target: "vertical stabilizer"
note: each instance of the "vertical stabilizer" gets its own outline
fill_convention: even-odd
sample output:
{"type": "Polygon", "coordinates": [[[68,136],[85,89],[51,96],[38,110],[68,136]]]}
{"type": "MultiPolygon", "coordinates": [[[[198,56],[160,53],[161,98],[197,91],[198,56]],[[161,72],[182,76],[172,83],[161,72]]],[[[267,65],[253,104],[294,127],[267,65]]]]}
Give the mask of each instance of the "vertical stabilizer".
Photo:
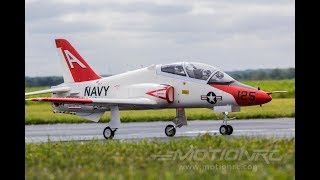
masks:
{"type": "Polygon", "coordinates": [[[56,46],[58,49],[59,53],[62,57],[61,58],[61,63],[63,70],[63,75],[64,81],[65,83],[72,82],[80,82],[94,80],[99,79],[102,77],[98,75],[93,71],[93,70],[81,56],[75,49],[67,40],[63,39],[55,39],[56,46]]]}

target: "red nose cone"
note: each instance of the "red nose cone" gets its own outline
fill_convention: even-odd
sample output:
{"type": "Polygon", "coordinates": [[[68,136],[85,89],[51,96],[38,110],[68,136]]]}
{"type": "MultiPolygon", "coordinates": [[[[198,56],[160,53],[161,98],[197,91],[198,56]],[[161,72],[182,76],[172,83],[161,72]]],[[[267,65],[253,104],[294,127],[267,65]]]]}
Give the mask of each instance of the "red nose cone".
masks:
{"type": "Polygon", "coordinates": [[[256,103],[259,104],[264,104],[269,102],[273,99],[272,98],[270,95],[263,91],[258,91],[256,97],[256,103]]]}

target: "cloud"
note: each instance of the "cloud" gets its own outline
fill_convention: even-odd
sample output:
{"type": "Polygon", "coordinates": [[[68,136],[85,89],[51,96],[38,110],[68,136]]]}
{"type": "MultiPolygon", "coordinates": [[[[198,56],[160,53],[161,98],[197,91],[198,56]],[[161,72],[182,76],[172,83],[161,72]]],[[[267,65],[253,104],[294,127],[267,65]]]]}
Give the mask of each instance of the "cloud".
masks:
{"type": "Polygon", "coordinates": [[[52,1],[36,1],[34,2],[26,3],[26,21],[29,22],[41,20],[46,20],[61,16],[72,13],[83,13],[87,11],[93,11],[100,6],[93,6],[89,7],[81,4],[70,5],[52,1]]]}
{"type": "Polygon", "coordinates": [[[34,1],[26,0],[26,68],[26,74],[32,75],[34,71],[34,65],[38,64],[37,71],[48,75],[53,74],[60,75],[55,71],[47,67],[42,70],[42,66],[52,62],[43,60],[48,59],[57,61],[53,43],[54,38],[63,37],[68,39],[79,48],[80,54],[84,54],[89,59],[89,63],[100,73],[105,74],[110,72],[115,73],[125,72],[129,67],[138,67],[142,64],[146,65],[186,59],[192,59],[219,66],[223,69],[230,70],[235,69],[260,68],[262,64],[269,67],[294,67],[294,41],[295,28],[294,16],[295,10],[293,1],[250,1],[246,0],[212,1],[200,0],[202,1],[137,0],[133,1],[125,0],[120,1],[116,0],[105,1],[63,0],[34,1]]]}
{"type": "Polygon", "coordinates": [[[27,29],[33,33],[38,34],[59,34],[78,33],[84,32],[88,33],[92,33],[101,31],[104,29],[101,25],[93,23],[87,22],[79,22],[81,23],[75,22],[65,22],[57,20],[45,21],[47,20],[42,20],[37,23],[31,23],[27,25],[27,29]]]}

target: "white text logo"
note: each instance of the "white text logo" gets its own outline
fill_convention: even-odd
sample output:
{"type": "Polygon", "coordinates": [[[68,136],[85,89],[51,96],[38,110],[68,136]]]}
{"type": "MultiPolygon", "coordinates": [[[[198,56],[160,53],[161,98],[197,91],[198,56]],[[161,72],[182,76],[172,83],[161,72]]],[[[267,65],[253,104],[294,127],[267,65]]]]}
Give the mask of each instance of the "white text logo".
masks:
{"type": "Polygon", "coordinates": [[[81,68],[86,68],[86,66],[80,61],[71,53],[67,50],[64,50],[64,52],[66,55],[66,57],[69,63],[71,68],[75,68],[74,67],[72,63],[74,63],[74,62],[78,64],[81,68]]]}

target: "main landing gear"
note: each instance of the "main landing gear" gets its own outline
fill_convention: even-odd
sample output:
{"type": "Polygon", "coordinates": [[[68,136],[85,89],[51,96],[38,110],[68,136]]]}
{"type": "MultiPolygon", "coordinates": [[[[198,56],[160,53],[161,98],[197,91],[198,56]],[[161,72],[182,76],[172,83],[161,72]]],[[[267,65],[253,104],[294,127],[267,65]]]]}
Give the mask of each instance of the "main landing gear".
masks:
{"type": "MultiPolygon", "coordinates": [[[[107,139],[112,139],[114,136],[116,131],[120,126],[121,122],[120,121],[119,110],[118,106],[113,106],[110,108],[111,114],[110,121],[108,126],[104,129],[103,134],[104,138],[107,139]]],[[[177,108],[176,111],[176,116],[175,120],[171,121],[175,124],[174,125],[170,124],[165,127],[165,133],[168,137],[172,137],[175,136],[176,132],[176,128],[179,127],[179,128],[185,125],[187,125],[187,119],[185,115],[185,111],[184,108],[177,108]]],[[[227,116],[228,112],[222,112],[224,116],[223,123],[219,128],[219,132],[223,135],[231,135],[233,132],[233,128],[232,126],[227,124],[227,121],[230,120],[227,116]]]]}
{"type": "Polygon", "coordinates": [[[175,135],[176,131],[176,127],[180,127],[179,128],[185,125],[187,125],[187,120],[185,115],[185,111],[184,108],[177,108],[176,111],[176,117],[174,121],[173,119],[173,123],[176,125],[172,125],[170,124],[165,127],[165,134],[169,137],[173,137],[175,135]]]}
{"type": "Polygon", "coordinates": [[[115,133],[115,131],[118,129],[116,128],[113,130],[108,126],[104,129],[103,134],[104,138],[107,139],[112,139],[114,137],[115,133]]]}
{"type": "Polygon", "coordinates": [[[220,134],[225,135],[231,135],[233,132],[233,128],[232,126],[227,124],[227,120],[229,120],[227,116],[228,112],[223,112],[224,118],[223,123],[224,124],[220,126],[219,130],[220,134]]]}
{"type": "Polygon", "coordinates": [[[121,121],[120,123],[119,109],[118,106],[111,106],[110,108],[111,114],[110,119],[109,126],[106,127],[103,132],[103,135],[105,139],[112,139],[114,136],[117,129],[120,128],[121,121]]]}
{"type": "Polygon", "coordinates": [[[176,128],[172,125],[170,124],[169,126],[168,124],[165,128],[165,134],[169,137],[173,137],[174,136],[176,132],[176,128]]]}

